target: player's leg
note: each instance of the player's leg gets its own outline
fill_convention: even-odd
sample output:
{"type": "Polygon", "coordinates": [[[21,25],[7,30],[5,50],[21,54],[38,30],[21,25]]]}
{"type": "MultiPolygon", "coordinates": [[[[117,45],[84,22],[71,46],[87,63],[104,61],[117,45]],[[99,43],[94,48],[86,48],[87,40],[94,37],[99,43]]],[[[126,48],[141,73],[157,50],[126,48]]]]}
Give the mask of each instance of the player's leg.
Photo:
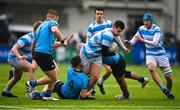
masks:
{"type": "MultiPolygon", "coordinates": [[[[36,87],[38,85],[44,85],[50,83],[52,83],[56,81],[58,77],[58,72],[56,68],[56,66],[51,56],[51,55],[46,54],[42,53],[36,53],[35,59],[37,63],[40,67],[42,70],[46,75],[38,80],[35,80],[27,81],[26,85],[27,93],[31,93],[32,91],[32,87],[36,87]]],[[[49,88],[48,86],[49,92],[49,94],[53,93],[51,92],[53,88],[52,85],[54,84],[50,84],[49,88]]]]}
{"type": "Polygon", "coordinates": [[[2,96],[11,97],[17,97],[17,96],[12,94],[10,91],[21,78],[23,73],[24,72],[20,69],[14,69],[14,73],[13,77],[9,80],[5,88],[2,93],[2,96]]]}
{"type": "Polygon", "coordinates": [[[166,95],[170,93],[168,92],[167,91],[167,90],[162,81],[160,77],[157,72],[156,68],[157,66],[156,67],[157,59],[154,57],[146,57],[146,59],[149,71],[150,72],[153,79],[160,88],[162,91],[162,92],[166,94],[166,95]]]}
{"type": "Polygon", "coordinates": [[[130,71],[125,70],[125,78],[129,78],[135,80],[136,80],[141,83],[141,87],[144,88],[145,88],[146,84],[149,82],[149,78],[143,77],[144,76],[139,76],[136,72],[130,71]]]}
{"type": "Polygon", "coordinates": [[[89,72],[90,76],[90,79],[88,85],[88,91],[90,91],[94,85],[95,85],[98,80],[100,71],[100,65],[93,63],[91,63],[90,66],[90,74],[89,72]]]}
{"type": "Polygon", "coordinates": [[[124,74],[126,66],[126,63],[123,57],[121,56],[118,62],[118,63],[113,66],[111,66],[113,72],[113,76],[114,76],[121,89],[123,93],[123,95],[117,95],[116,98],[119,99],[128,99],[129,98],[129,94],[126,81],[125,82],[124,74]]]}
{"type": "Polygon", "coordinates": [[[160,56],[156,59],[158,59],[158,61],[160,68],[163,73],[167,83],[167,93],[164,94],[166,94],[168,98],[173,99],[175,99],[175,96],[172,95],[171,91],[173,83],[173,79],[172,70],[170,66],[168,57],[166,56],[160,56]],[[167,95],[168,92],[169,95],[167,95]]]}
{"type": "Polygon", "coordinates": [[[105,92],[103,85],[106,79],[111,75],[112,71],[111,67],[105,64],[104,65],[104,66],[106,70],[106,71],[97,83],[98,86],[100,90],[101,94],[103,94],[104,96],[105,92]]]}
{"type": "Polygon", "coordinates": [[[24,72],[28,72],[29,81],[30,80],[34,80],[35,78],[35,69],[34,65],[31,64],[33,63],[31,63],[26,60],[21,60],[20,65],[20,69],[24,71],[24,72]]]}

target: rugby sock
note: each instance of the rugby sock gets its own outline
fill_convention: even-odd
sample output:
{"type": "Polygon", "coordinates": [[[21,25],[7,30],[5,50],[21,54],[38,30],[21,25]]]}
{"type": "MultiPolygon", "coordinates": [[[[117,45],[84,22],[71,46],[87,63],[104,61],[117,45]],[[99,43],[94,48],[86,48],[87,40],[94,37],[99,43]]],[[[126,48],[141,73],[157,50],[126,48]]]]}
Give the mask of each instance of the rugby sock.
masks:
{"type": "Polygon", "coordinates": [[[46,91],[42,91],[40,94],[41,97],[45,97],[46,93],[46,91]]]}
{"type": "Polygon", "coordinates": [[[126,97],[129,97],[129,92],[125,92],[122,94],[126,97]]]}
{"type": "Polygon", "coordinates": [[[95,84],[92,88],[93,91],[95,91],[95,84]]]}
{"type": "Polygon", "coordinates": [[[163,85],[161,85],[160,88],[163,92],[165,88],[165,86],[163,85]]]}
{"type": "Polygon", "coordinates": [[[138,80],[140,82],[144,82],[144,80],[145,82],[144,77],[139,77],[138,80]]]}
{"type": "Polygon", "coordinates": [[[6,93],[10,93],[9,89],[6,87],[3,91],[6,93]]]}
{"type": "Polygon", "coordinates": [[[37,90],[33,90],[32,92],[33,96],[35,96],[39,93],[38,92],[37,90]]]}
{"type": "Polygon", "coordinates": [[[47,97],[51,97],[52,93],[52,90],[46,90],[46,93],[47,97]]]}
{"type": "Polygon", "coordinates": [[[98,83],[101,85],[103,85],[103,84],[106,79],[107,78],[103,78],[103,76],[99,81],[98,83]]]}
{"type": "Polygon", "coordinates": [[[34,87],[37,86],[37,80],[32,80],[31,82],[30,80],[30,85],[34,87]]]}

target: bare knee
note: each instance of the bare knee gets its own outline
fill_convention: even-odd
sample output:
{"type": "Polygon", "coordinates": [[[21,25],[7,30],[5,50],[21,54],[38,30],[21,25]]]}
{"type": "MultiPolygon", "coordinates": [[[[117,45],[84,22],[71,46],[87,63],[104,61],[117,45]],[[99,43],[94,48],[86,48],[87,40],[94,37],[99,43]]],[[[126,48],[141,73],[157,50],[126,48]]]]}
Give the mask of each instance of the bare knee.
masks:
{"type": "Polygon", "coordinates": [[[148,66],[148,69],[151,74],[153,74],[157,71],[156,70],[155,66],[148,66]]]}
{"type": "Polygon", "coordinates": [[[108,73],[112,73],[112,69],[110,68],[109,68],[105,71],[108,73]]]}
{"type": "Polygon", "coordinates": [[[97,82],[99,77],[94,75],[92,75],[91,78],[93,80],[96,82],[97,82]]]}
{"type": "Polygon", "coordinates": [[[173,78],[171,73],[170,75],[165,75],[165,77],[168,82],[172,82],[173,78]]]}

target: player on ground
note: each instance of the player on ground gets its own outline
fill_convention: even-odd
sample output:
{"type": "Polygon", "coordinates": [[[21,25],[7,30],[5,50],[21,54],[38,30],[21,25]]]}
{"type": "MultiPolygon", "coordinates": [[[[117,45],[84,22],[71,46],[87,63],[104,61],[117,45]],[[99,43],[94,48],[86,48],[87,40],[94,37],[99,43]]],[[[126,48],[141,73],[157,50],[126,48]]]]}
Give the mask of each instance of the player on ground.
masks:
{"type": "Polygon", "coordinates": [[[52,55],[52,51],[53,45],[57,37],[57,41],[59,41],[63,44],[64,42],[61,37],[61,33],[59,29],[58,30],[59,25],[57,21],[59,20],[59,16],[57,12],[54,10],[49,10],[47,14],[47,18],[39,27],[36,31],[35,34],[35,39],[32,46],[34,48],[33,53],[35,54],[34,58],[41,70],[47,75],[37,80],[31,80],[26,82],[26,87],[28,95],[29,96],[31,97],[32,91],[33,93],[32,88],[37,86],[39,85],[43,85],[48,84],[48,88],[46,91],[46,92],[48,95],[48,97],[51,97],[52,91],[54,84],[57,80],[58,76],[58,72],[56,68],[56,66],[51,55],[52,55]]]}
{"type": "MultiPolygon", "coordinates": [[[[33,28],[33,32],[27,34],[19,38],[19,39],[16,43],[12,48],[9,53],[8,58],[8,63],[14,68],[14,72],[12,77],[8,82],[8,83],[2,93],[2,96],[11,97],[17,97],[17,96],[12,94],[10,91],[21,78],[23,73],[24,72],[28,72],[29,78],[29,80],[34,80],[35,66],[31,64],[32,62],[31,47],[32,41],[34,37],[34,33],[38,27],[42,22],[40,21],[38,21],[34,23],[33,28]]],[[[33,64],[35,63],[34,61],[33,64]]]]}
{"type": "MultiPolygon", "coordinates": [[[[91,91],[87,92],[88,83],[89,79],[86,73],[85,74],[82,70],[81,60],[79,56],[76,56],[71,59],[71,67],[68,68],[67,73],[67,81],[66,79],[65,83],[58,81],[56,81],[56,84],[55,84],[53,92],[55,92],[59,95],[58,96],[64,99],[78,99],[79,97],[82,98],[86,98],[90,95],[91,91]]],[[[43,92],[42,91],[41,96],[46,96],[46,94],[47,93],[43,92]]],[[[44,92],[47,88],[47,85],[43,90],[44,92]]]]}
{"type": "Polygon", "coordinates": [[[150,13],[145,13],[143,17],[143,21],[144,25],[139,27],[138,31],[130,41],[126,40],[125,39],[125,43],[133,45],[138,40],[145,43],[146,49],[146,65],[147,65],[153,79],[160,88],[165,95],[170,99],[175,99],[175,96],[171,93],[172,85],[172,78],[173,80],[172,71],[169,62],[169,60],[164,49],[162,40],[163,34],[160,27],[159,27],[153,23],[153,15],[150,13]],[[163,83],[160,77],[157,72],[156,67],[157,69],[157,65],[158,65],[163,73],[165,78],[167,82],[167,90],[163,83]]]}

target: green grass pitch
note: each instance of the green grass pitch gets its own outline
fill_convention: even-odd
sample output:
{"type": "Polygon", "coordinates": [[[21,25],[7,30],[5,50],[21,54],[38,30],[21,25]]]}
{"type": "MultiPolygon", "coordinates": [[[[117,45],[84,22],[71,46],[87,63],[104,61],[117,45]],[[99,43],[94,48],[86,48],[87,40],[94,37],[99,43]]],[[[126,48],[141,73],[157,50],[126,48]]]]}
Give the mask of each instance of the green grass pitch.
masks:
{"type": "MultiPolygon", "coordinates": [[[[81,110],[89,109],[93,110],[100,109],[108,110],[113,109],[164,109],[180,109],[180,68],[178,67],[172,67],[174,76],[173,92],[176,96],[176,100],[171,100],[166,98],[166,97],[160,90],[152,79],[148,71],[146,66],[129,66],[128,64],[127,69],[129,70],[137,72],[142,76],[142,75],[150,78],[150,81],[146,87],[146,88],[142,89],[140,84],[136,81],[130,79],[126,79],[130,93],[131,97],[129,100],[116,100],[114,95],[121,94],[121,91],[115,80],[111,74],[110,78],[104,84],[106,92],[106,95],[101,95],[99,91],[99,89],[96,85],[96,100],[73,100],[61,99],[58,101],[52,101],[32,100],[28,99],[25,95],[25,83],[28,78],[27,77],[27,73],[23,74],[22,78],[11,91],[15,94],[18,95],[18,98],[11,98],[1,97],[0,95],[0,109],[15,109],[32,110],[36,109],[41,110],[67,109],[83,109],[81,110]]],[[[6,84],[8,80],[8,72],[10,68],[11,67],[7,64],[0,64],[0,91],[1,93],[6,84]]],[[[67,64],[62,64],[58,66],[60,70],[59,79],[64,82],[66,78],[66,70],[69,65],[67,64]]],[[[38,69],[36,73],[36,77],[39,78],[43,76],[44,74],[38,69]]],[[[158,69],[160,75],[162,78],[164,82],[166,82],[165,81],[162,74],[158,69]]],[[[39,92],[41,90],[43,86],[39,86],[38,88],[39,92]]],[[[101,72],[101,76],[103,74],[104,68],[103,68],[101,72]]],[[[58,96],[54,94],[54,98],[58,96]]]]}

